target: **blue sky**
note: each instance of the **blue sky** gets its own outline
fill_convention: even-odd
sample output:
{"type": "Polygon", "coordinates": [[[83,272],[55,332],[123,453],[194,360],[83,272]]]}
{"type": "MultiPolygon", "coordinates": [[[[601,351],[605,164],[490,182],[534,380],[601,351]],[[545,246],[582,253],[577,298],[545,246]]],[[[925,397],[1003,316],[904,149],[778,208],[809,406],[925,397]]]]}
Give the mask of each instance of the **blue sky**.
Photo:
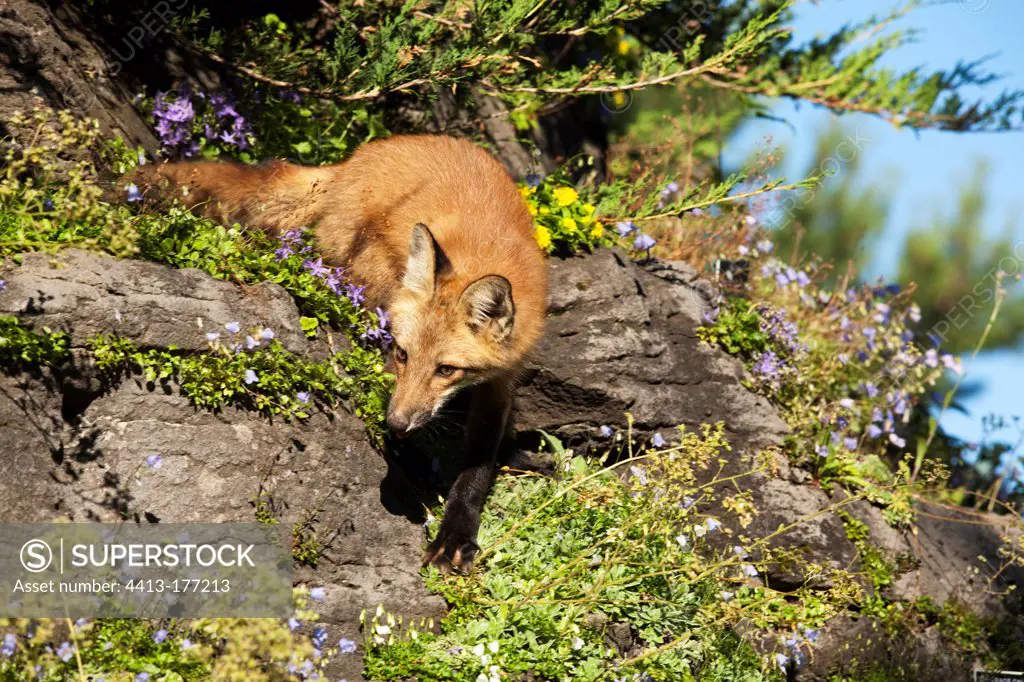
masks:
{"type": "MultiPolygon", "coordinates": [[[[986,232],[1000,235],[1014,222],[1014,241],[1024,240],[1024,132],[961,134],[944,132],[899,130],[871,116],[842,116],[841,123],[871,140],[863,144],[861,177],[867,180],[883,178],[892,183],[893,199],[882,243],[900,244],[908,229],[928,224],[936,213],[953,213],[960,188],[971,180],[976,160],[984,159],[990,168],[986,232]]],[[[903,70],[919,66],[931,70],[952,68],[958,59],[971,60],[991,55],[987,69],[1004,77],[999,83],[965,93],[993,98],[1003,89],[1024,89],[1024,41],[1019,33],[1024,26],[1024,0],[956,0],[913,10],[897,26],[920,30],[915,42],[887,55],[882,66],[903,70]]],[[[730,140],[724,159],[729,166],[738,166],[770,136],[773,144],[788,149],[783,173],[795,180],[813,158],[815,138],[836,117],[821,108],[782,101],[775,104],[773,113],[787,122],[751,121],[730,140]]],[[[984,389],[966,404],[971,414],[946,413],[941,423],[947,430],[970,441],[980,438],[982,416],[991,413],[1024,415],[1024,347],[981,355],[968,369],[968,379],[983,382],[984,389]]],[[[800,2],[792,25],[797,41],[829,34],[842,24],[885,15],[898,5],[894,0],[824,0],[818,3],[800,2]]],[[[878,258],[869,268],[871,275],[895,275],[899,250],[881,248],[878,258]]],[[[826,182],[844,182],[841,172],[826,182]]]]}

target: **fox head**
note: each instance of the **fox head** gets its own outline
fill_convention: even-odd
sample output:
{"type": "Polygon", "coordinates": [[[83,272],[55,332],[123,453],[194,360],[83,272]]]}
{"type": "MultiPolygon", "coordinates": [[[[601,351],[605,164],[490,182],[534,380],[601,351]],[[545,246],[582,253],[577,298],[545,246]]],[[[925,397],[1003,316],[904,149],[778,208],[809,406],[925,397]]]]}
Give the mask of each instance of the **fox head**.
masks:
{"type": "Polygon", "coordinates": [[[514,362],[510,343],[515,322],[515,309],[510,281],[499,275],[487,275],[470,282],[460,281],[428,228],[417,223],[410,236],[407,265],[401,287],[390,304],[396,385],[389,404],[387,423],[396,434],[411,432],[427,423],[453,395],[466,387],[485,382],[509,369],[514,362]]]}

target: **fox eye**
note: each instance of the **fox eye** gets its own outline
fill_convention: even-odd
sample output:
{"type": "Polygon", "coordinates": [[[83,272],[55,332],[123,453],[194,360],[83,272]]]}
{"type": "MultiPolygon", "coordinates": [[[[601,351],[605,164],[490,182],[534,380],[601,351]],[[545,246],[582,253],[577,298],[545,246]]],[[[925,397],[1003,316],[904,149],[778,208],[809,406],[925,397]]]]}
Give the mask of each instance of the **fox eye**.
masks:
{"type": "Polygon", "coordinates": [[[458,368],[448,365],[439,365],[436,370],[437,375],[443,377],[447,378],[453,376],[457,369],[458,368]]]}
{"type": "Polygon", "coordinates": [[[406,350],[396,345],[395,348],[394,353],[396,361],[401,364],[405,364],[408,359],[408,355],[406,350]]]}

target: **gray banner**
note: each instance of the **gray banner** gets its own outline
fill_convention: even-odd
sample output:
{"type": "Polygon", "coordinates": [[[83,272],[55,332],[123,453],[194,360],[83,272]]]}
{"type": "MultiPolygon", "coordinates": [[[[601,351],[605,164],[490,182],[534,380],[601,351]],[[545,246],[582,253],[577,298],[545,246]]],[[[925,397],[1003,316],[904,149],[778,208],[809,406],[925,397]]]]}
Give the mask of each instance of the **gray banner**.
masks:
{"type": "Polygon", "coordinates": [[[292,611],[292,558],[288,539],[282,535],[282,526],[255,524],[0,524],[0,618],[49,618],[288,617],[292,611]]]}

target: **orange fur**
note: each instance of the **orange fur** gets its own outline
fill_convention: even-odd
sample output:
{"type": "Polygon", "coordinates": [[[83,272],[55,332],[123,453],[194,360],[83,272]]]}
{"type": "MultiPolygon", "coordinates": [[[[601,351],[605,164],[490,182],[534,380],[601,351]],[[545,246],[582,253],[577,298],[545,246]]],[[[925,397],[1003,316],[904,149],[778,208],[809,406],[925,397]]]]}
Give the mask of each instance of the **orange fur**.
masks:
{"type": "Polygon", "coordinates": [[[255,167],[223,162],[181,162],[142,168],[136,179],[143,188],[165,178],[189,191],[180,197],[211,217],[278,232],[303,227],[312,227],[326,261],[347,268],[353,280],[366,286],[370,304],[390,308],[401,285],[412,227],[419,222],[427,225],[453,269],[439,284],[436,306],[448,306],[469,284],[487,275],[501,275],[510,282],[517,315],[509,350],[499,362],[506,366],[517,365],[541,335],[546,306],[546,265],[533,237],[532,220],[514,182],[494,158],[468,141],[442,136],[402,136],[365,144],[346,161],[335,166],[303,167],[278,161],[255,167]]]}

